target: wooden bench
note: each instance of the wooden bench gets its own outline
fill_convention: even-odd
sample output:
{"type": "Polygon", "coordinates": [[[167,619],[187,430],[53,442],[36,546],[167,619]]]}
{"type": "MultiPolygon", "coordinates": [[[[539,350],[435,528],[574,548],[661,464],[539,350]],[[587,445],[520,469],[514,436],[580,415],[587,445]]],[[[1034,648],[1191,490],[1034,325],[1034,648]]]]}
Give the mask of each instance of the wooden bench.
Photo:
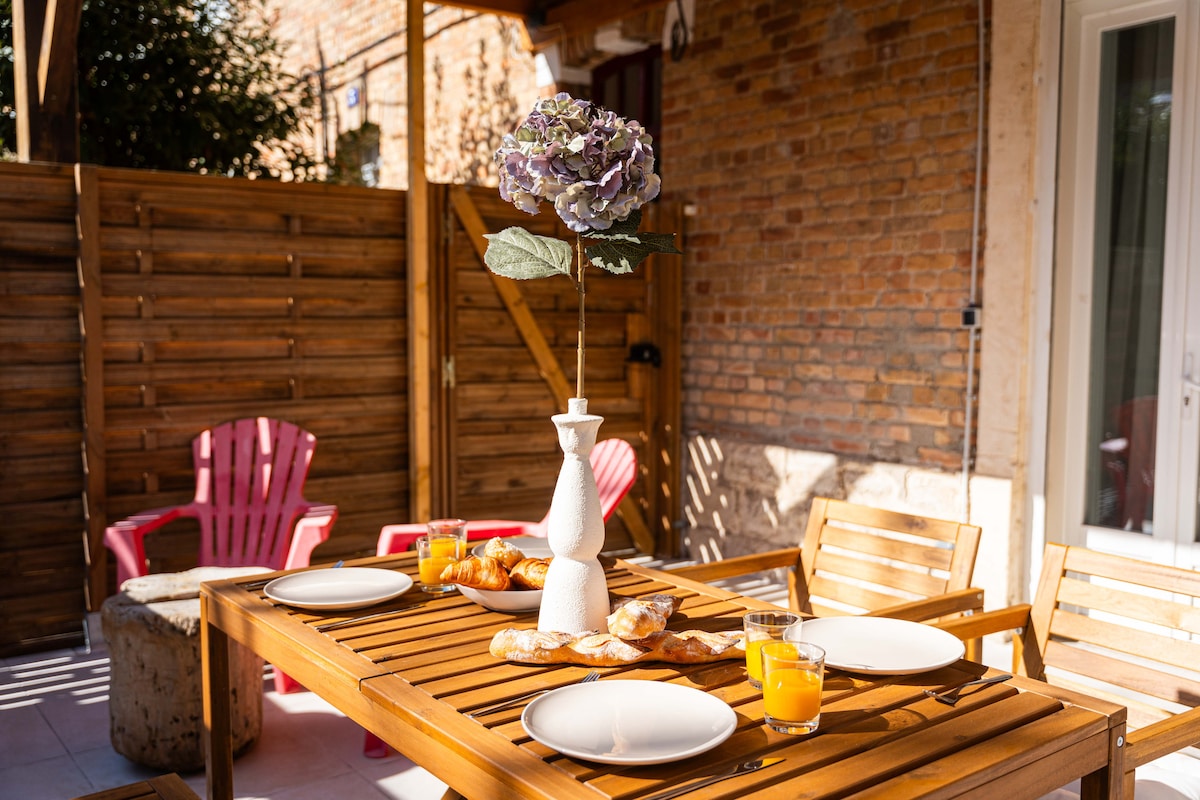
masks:
{"type": "Polygon", "coordinates": [[[166,775],[139,782],[105,790],[75,798],[75,800],[199,800],[199,798],[176,773],[166,775]]]}

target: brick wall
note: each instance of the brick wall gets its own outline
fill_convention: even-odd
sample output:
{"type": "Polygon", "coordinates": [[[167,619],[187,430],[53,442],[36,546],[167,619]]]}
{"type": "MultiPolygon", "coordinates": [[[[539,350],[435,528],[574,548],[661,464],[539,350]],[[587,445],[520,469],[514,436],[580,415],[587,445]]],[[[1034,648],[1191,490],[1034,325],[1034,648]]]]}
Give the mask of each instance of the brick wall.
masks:
{"type": "Polygon", "coordinates": [[[977,3],[967,0],[824,2],[696,0],[696,37],[684,60],[664,66],[664,197],[694,205],[685,244],[684,421],[689,430],[734,441],[766,443],[860,459],[947,469],[959,467],[963,440],[968,335],[959,324],[969,297],[977,105],[977,3]]]}
{"type": "MultiPolygon", "coordinates": [[[[406,4],[392,0],[272,0],[276,13],[274,30],[281,41],[288,43],[287,71],[316,81],[323,56],[326,111],[323,125],[317,125],[314,152],[321,153],[321,136],[333,156],[338,135],[370,122],[380,126],[380,187],[407,188],[407,37],[406,4]],[[351,105],[351,92],[357,92],[357,104],[351,105]]],[[[437,182],[496,184],[491,158],[503,134],[520,123],[538,95],[532,55],[522,49],[520,25],[511,19],[447,6],[426,5],[425,25],[426,45],[426,158],[428,179],[437,182]]]]}

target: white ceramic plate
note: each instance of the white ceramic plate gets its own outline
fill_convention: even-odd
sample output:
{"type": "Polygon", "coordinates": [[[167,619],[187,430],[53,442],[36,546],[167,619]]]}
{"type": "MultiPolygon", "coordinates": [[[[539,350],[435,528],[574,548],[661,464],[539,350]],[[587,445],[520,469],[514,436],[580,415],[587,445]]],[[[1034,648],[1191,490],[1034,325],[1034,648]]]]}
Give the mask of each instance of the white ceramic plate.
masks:
{"type": "Polygon", "coordinates": [[[526,732],[537,741],[565,755],[607,764],[657,764],[686,758],[708,751],[728,738],[736,728],[738,718],[728,704],[716,697],[690,687],[653,681],[613,679],[565,686],[535,699],[526,706],[521,719],[526,732]]]}
{"type": "Polygon", "coordinates": [[[886,618],[846,616],[805,620],[800,627],[800,640],[817,644],[825,649],[827,666],[867,674],[914,674],[932,670],[951,664],[963,657],[965,650],[963,642],[948,632],[921,623],[886,618]]]}
{"type": "MultiPolygon", "coordinates": [[[[541,537],[519,536],[517,537],[503,537],[503,540],[517,547],[528,558],[553,558],[553,553],[547,539],[541,537]]],[[[472,548],[472,553],[478,556],[483,556],[487,541],[483,541],[472,548]]]]}
{"type": "Polygon", "coordinates": [[[364,607],[394,598],[409,590],[413,585],[412,578],[401,572],[385,569],[345,567],[299,572],[273,580],[263,588],[266,596],[278,602],[306,609],[331,610],[364,607]]]}
{"type": "Polygon", "coordinates": [[[474,602],[493,611],[510,612],[520,612],[540,609],[543,590],[509,590],[503,591],[485,590],[459,585],[458,588],[463,595],[474,602]]]}

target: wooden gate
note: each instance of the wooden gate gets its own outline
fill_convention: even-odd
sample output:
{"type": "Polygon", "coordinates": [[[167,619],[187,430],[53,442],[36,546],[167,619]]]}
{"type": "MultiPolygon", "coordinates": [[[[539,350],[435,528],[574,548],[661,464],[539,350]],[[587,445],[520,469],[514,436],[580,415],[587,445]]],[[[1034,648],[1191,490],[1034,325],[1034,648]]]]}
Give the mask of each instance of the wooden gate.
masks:
{"type": "MultiPolygon", "coordinates": [[[[439,200],[449,221],[445,268],[433,271],[445,277],[433,288],[445,301],[434,304],[446,310],[434,335],[442,370],[440,429],[448,457],[434,489],[436,506],[463,517],[538,519],[547,511],[562,457],[550,416],[562,411],[575,392],[577,305],[575,287],[565,277],[519,282],[493,275],[481,262],[487,241],[482,236],[514,225],[571,242],[574,237],[549,209],[532,217],[503,202],[495,189],[452,187],[439,200]]],[[[666,553],[675,550],[674,520],[678,519],[679,379],[681,257],[660,255],[649,259],[631,274],[618,276],[593,268],[587,275],[585,392],[591,412],[605,417],[598,437],[627,439],[639,453],[640,479],[609,524],[607,550],[633,546],[642,553],[666,553]]],[[[682,219],[677,207],[656,203],[646,210],[644,229],[682,234],[682,219]]]]}

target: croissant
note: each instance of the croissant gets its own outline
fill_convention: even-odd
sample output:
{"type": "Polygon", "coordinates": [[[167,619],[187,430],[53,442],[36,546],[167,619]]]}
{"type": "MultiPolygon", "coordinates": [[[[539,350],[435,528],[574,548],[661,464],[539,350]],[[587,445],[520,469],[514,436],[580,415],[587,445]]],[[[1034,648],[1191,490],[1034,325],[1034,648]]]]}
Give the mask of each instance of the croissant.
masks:
{"type": "Polygon", "coordinates": [[[501,591],[506,590],[511,586],[511,579],[500,561],[493,557],[472,555],[462,560],[450,564],[441,572],[440,579],[443,583],[455,583],[477,589],[501,591]]]}
{"type": "Polygon", "coordinates": [[[642,661],[660,661],[685,664],[708,663],[721,660],[745,658],[744,631],[707,632],[695,630],[682,632],[660,631],[638,641],[627,641],[607,633],[572,634],[508,628],[494,634],[489,649],[493,656],[514,662],[536,664],[568,663],[599,667],[616,666],[642,661]]]}
{"type": "Polygon", "coordinates": [[[549,565],[549,559],[539,558],[525,558],[518,562],[510,569],[509,575],[515,589],[540,589],[544,588],[546,576],[549,565]]]}
{"type": "Polygon", "coordinates": [[[672,595],[659,594],[627,601],[620,605],[607,619],[609,633],[622,639],[641,639],[655,632],[664,630],[668,620],[680,606],[682,599],[672,595]]]}

